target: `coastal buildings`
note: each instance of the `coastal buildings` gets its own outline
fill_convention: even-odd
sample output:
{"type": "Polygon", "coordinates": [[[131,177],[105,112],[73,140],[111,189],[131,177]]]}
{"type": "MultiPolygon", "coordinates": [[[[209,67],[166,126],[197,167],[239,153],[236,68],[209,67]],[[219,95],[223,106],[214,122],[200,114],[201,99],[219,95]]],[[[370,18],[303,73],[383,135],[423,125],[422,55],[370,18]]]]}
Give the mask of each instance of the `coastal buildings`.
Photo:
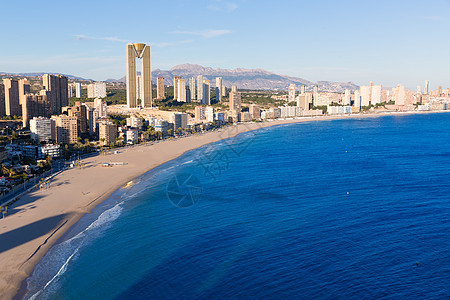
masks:
{"type": "Polygon", "coordinates": [[[349,89],[345,89],[344,97],[343,100],[343,104],[346,105],[350,105],[351,103],[351,91],[349,89]]]}
{"type": "Polygon", "coordinates": [[[60,75],[44,74],[42,78],[43,83],[44,91],[41,91],[40,95],[47,95],[47,101],[49,102],[50,110],[52,114],[57,114],[61,113],[61,108],[69,105],[68,92],[68,77],[60,75]]]}
{"type": "Polygon", "coordinates": [[[252,119],[260,119],[261,117],[261,109],[259,105],[253,104],[251,105],[250,106],[249,111],[251,115],[252,119]]]}
{"type": "Polygon", "coordinates": [[[198,122],[204,122],[202,121],[206,120],[206,111],[205,107],[201,106],[196,106],[195,109],[195,121],[198,122]]]}
{"type": "Polygon", "coordinates": [[[216,80],[216,86],[215,90],[216,94],[216,102],[221,102],[222,100],[222,90],[223,86],[222,81],[222,77],[217,77],[216,80]]]}
{"type": "Polygon", "coordinates": [[[175,131],[180,128],[183,129],[187,128],[187,114],[183,113],[175,113],[171,115],[170,122],[174,124],[174,126],[173,130],[175,131]]]}
{"type": "Polygon", "coordinates": [[[67,144],[76,143],[78,138],[78,121],[77,117],[62,115],[57,116],[52,116],[53,123],[52,124],[53,128],[52,129],[52,140],[56,140],[56,143],[60,143],[67,144]]]}
{"type": "Polygon", "coordinates": [[[99,123],[99,138],[101,145],[110,145],[111,143],[115,143],[117,136],[118,136],[117,131],[117,126],[111,122],[107,121],[104,121],[99,123]]]}
{"type": "Polygon", "coordinates": [[[425,81],[424,94],[427,94],[428,96],[429,92],[429,81],[427,80],[425,81]]]}
{"type": "Polygon", "coordinates": [[[197,95],[196,99],[200,101],[204,100],[203,99],[203,88],[204,90],[203,84],[204,80],[202,75],[198,75],[197,78],[197,95]]]}
{"type": "Polygon", "coordinates": [[[36,117],[51,117],[50,105],[48,101],[47,95],[40,95],[28,94],[24,97],[25,99],[22,105],[22,113],[23,127],[27,127],[31,118],[36,117]]]}
{"type": "Polygon", "coordinates": [[[2,81],[0,81],[0,116],[4,116],[5,114],[5,90],[4,85],[2,81]]]}
{"type": "Polygon", "coordinates": [[[81,98],[81,83],[77,82],[79,83],[75,83],[75,97],[77,98],[81,98]]]}
{"type": "Polygon", "coordinates": [[[241,95],[239,92],[235,91],[231,91],[229,94],[229,109],[232,111],[236,112],[240,112],[241,110],[241,95]]]}
{"type": "Polygon", "coordinates": [[[152,107],[152,96],[151,73],[150,50],[150,46],[143,43],[129,43],[126,45],[127,65],[126,75],[127,95],[127,104],[128,108],[135,108],[139,106],[144,107],[152,107]],[[141,103],[138,103],[137,92],[137,83],[136,58],[141,60],[140,91],[141,103]]]}
{"type": "Polygon", "coordinates": [[[181,80],[181,76],[174,76],[173,80],[174,94],[174,99],[178,101],[179,91],[178,93],[179,81],[181,80]]]}
{"type": "Polygon", "coordinates": [[[135,116],[132,116],[126,119],[126,123],[127,127],[135,128],[140,129],[144,128],[143,127],[143,119],[135,116]]]}
{"type": "Polygon", "coordinates": [[[95,109],[98,113],[98,118],[106,118],[107,116],[107,106],[106,102],[105,102],[101,99],[94,99],[94,107],[95,109]]]}
{"type": "Polygon", "coordinates": [[[52,138],[52,120],[48,118],[42,117],[34,117],[34,118],[30,120],[30,136],[31,138],[39,143],[42,142],[49,142],[52,138]]]}
{"type": "Polygon", "coordinates": [[[4,90],[5,108],[5,114],[8,116],[17,116],[21,115],[21,108],[19,102],[19,87],[18,80],[8,78],[4,78],[3,81],[4,90]]]}
{"type": "Polygon", "coordinates": [[[106,93],[106,83],[104,82],[96,82],[87,86],[87,97],[90,98],[104,98],[107,96],[106,93]]]}
{"type": "Polygon", "coordinates": [[[361,106],[369,106],[370,104],[371,91],[371,87],[369,86],[361,86],[360,88],[361,106]]]}
{"type": "Polygon", "coordinates": [[[189,80],[189,84],[190,96],[191,100],[195,100],[197,99],[196,94],[197,96],[196,81],[195,77],[191,77],[189,80]]]}
{"type": "Polygon", "coordinates": [[[157,77],[157,99],[165,99],[165,90],[164,77],[157,77]]]}
{"type": "Polygon", "coordinates": [[[180,79],[177,80],[177,101],[182,102],[187,102],[186,95],[186,89],[185,80],[180,78],[180,79]]]}
{"type": "Polygon", "coordinates": [[[373,85],[371,89],[371,104],[373,105],[380,104],[382,101],[382,86],[380,85],[373,85]]]}
{"type": "Polygon", "coordinates": [[[289,85],[288,94],[288,102],[294,102],[295,100],[296,89],[296,85],[295,84],[291,84],[289,85]]]}
{"type": "Polygon", "coordinates": [[[70,117],[74,117],[77,119],[78,129],[80,133],[87,133],[88,129],[87,122],[87,112],[86,107],[84,104],[83,106],[81,102],[75,102],[74,106],[68,109],[68,116],[70,117]]]}
{"type": "Polygon", "coordinates": [[[205,114],[206,122],[214,122],[215,118],[215,112],[214,107],[209,106],[205,108],[205,114]]]}
{"type": "Polygon", "coordinates": [[[208,80],[204,80],[203,85],[202,98],[201,103],[203,104],[210,105],[210,81],[208,80]]]}

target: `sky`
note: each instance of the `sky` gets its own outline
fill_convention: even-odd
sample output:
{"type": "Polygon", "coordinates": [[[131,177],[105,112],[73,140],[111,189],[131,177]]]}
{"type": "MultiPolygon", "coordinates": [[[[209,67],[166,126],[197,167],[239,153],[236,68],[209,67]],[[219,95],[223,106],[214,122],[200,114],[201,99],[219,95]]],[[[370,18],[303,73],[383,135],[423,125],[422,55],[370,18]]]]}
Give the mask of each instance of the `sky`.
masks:
{"type": "Polygon", "coordinates": [[[450,0],[381,0],[377,1],[357,0],[318,0],[312,1],[220,0],[118,1],[114,0],[48,1],[0,1],[2,28],[0,46],[0,72],[51,72],[68,74],[96,80],[117,79],[125,75],[125,45],[129,42],[142,42],[151,45],[152,67],[167,70],[178,64],[191,63],[216,68],[264,69],[275,73],[303,78],[314,82],[323,81],[353,82],[359,85],[367,85],[370,81],[390,88],[400,83],[414,90],[428,79],[433,90],[438,86],[449,87],[447,68],[450,62],[448,33],[450,28],[450,0]]]}

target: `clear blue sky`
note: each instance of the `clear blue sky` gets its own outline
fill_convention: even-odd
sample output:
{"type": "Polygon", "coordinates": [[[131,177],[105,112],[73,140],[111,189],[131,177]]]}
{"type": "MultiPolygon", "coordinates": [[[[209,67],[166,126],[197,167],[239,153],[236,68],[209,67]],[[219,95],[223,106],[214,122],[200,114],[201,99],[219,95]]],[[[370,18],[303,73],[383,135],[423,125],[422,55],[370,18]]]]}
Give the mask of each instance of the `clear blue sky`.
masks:
{"type": "Polygon", "coordinates": [[[448,74],[450,41],[448,34],[450,27],[450,0],[394,0],[366,1],[362,0],[272,1],[240,0],[102,1],[38,1],[25,0],[21,1],[5,1],[0,4],[2,27],[0,47],[0,72],[58,72],[99,80],[125,76],[125,42],[144,42],[152,45],[152,68],[168,69],[178,64],[189,62],[217,68],[260,68],[282,74],[301,77],[309,80],[352,81],[360,85],[367,84],[370,80],[385,86],[394,86],[399,83],[414,89],[426,79],[430,80],[431,88],[439,86],[450,87],[448,74]]]}

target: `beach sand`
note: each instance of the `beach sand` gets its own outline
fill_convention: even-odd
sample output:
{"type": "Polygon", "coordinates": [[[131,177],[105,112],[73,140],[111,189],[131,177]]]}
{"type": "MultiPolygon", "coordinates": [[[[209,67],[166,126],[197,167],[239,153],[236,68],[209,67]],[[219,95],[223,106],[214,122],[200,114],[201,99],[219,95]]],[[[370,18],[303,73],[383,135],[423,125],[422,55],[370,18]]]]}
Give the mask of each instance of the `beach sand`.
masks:
{"type": "Polygon", "coordinates": [[[165,140],[157,143],[140,145],[133,147],[117,149],[118,154],[100,155],[82,160],[85,167],[69,169],[55,176],[52,180],[49,188],[44,190],[36,190],[24,195],[9,208],[6,218],[0,220],[0,299],[11,299],[18,293],[22,281],[30,275],[34,267],[53,244],[74,224],[86,213],[90,212],[93,208],[109,197],[115,191],[137,177],[166,162],[176,158],[188,151],[210,143],[235,136],[240,133],[271,126],[292,123],[381,116],[387,114],[367,114],[363,115],[306,118],[287,120],[280,120],[258,123],[249,123],[226,127],[219,130],[176,139],[165,140]],[[126,164],[110,167],[102,167],[103,163],[122,162],[126,164]]]}

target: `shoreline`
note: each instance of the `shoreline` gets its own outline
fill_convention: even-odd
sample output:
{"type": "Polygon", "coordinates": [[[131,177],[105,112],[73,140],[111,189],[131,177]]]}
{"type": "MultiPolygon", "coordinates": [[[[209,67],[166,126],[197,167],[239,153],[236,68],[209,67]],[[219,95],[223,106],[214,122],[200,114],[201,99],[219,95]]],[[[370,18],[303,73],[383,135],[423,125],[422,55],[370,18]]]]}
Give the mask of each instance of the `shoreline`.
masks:
{"type": "Polygon", "coordinates": [[[258,123],[244,123],[226,127],[213,131],[175,139],[171,139],[151,144],[143,144],[128,148],[118,148],[119,154],[101,155],[83,159],[86,166],[80,169],[75,168],[67,170],[57,175],[53,180],[48,190],[30,192],[24,195],[15,204],[11,206],[5,219],[0,219],[0,241],[11,245],[0,246],[0,271],[2,275],[0,279],[0,290],[6,299],[23,297],[26,292],[26,281],[39,261],[47,252],[80,218],[100,204],[129,182],[165,163],[173,160],[183,155],[187,152],[218,141],[234,137],[242,133],[273,126],[307,122],[390,116],[399,116],[448,112],[450,111],[428,111],[424,112],[387,112],[367,114],[326,116],[306,118],[267,121],[258,123]],[[103,163],[108,161],[125,162],[125,166],[102,167],[103,163]]]}

